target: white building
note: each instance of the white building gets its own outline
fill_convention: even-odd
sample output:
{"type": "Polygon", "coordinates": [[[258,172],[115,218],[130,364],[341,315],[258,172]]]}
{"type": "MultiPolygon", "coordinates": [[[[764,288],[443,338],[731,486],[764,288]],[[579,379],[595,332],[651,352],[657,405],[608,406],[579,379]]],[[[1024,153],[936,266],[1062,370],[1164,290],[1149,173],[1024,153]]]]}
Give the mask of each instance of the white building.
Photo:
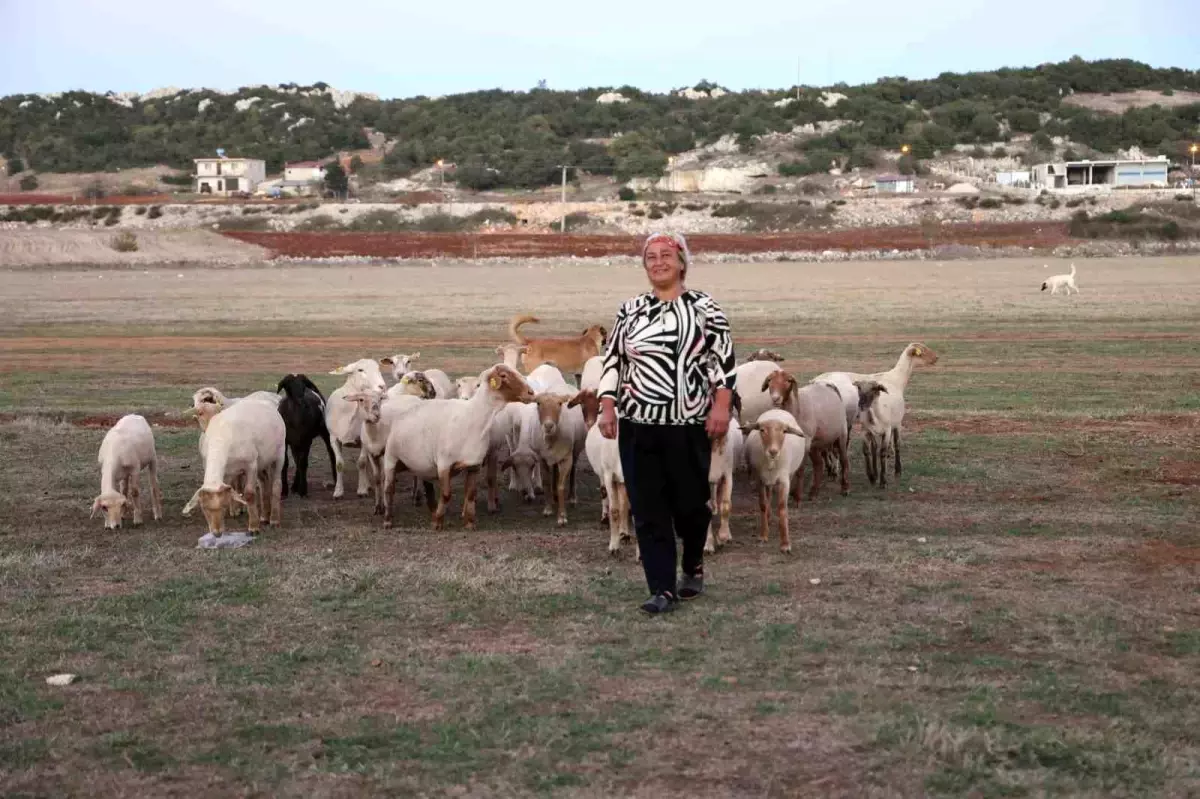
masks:
{"type": "Polygon", "coordinates": [[[1027,170],[1019,170],[1015,171],[1000,171],[995,174],[996,183],[1001,186],[1024,187],[1029,187],[1031,179],[1031,173],[1027,170]]]}
{"type": "Polygon", "coordinates": [[[193,159],[196,166],[195,179],[195,191],[200,194],[209,194],[217,196],[228,196],[235,193],[252,193],[261,182],[265,180],[265,161],[260,159],[216,157],[193,159]]]}
{"type": "Polygon", "coordinates": [[[319,161],[304,161],[302,162],[286,163],[284,170],[284,181],[302,183],[323,182],[325,177],[325,168],[319,161]]]}
{"type": "Polygon", "coordinates": [[[1119,187],[1167,187],[1169,162],[1165,155],[1153,159],[1078,161],[1039,164],[1032,169],[1031,182],[1034,187],[1049,189],[1079,189],[1096,186],[1119,187]]]}
{"type": "Polygon", "coordinates": [[[912,176],[890,175],[883,175],[875,179],[875,189],[880,192],[889,193],[911,193],[915,192],[915,180],[912,176]]]}

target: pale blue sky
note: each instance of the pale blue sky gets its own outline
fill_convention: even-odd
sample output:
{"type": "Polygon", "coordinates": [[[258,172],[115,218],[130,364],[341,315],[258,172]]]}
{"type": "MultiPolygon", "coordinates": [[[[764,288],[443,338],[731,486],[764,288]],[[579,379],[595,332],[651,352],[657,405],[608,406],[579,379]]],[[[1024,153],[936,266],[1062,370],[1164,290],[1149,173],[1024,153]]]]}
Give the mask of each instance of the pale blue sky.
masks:
{"type": "Polygon", "coordinates": [[[544,78],[553,89],[630,84],[656,92],[709,79],[733,89],[786,87],[795,83],[798,57],[803,84],[867,83],[885,74],[928,78],[946,70],[960,72],[1063,60],[1077,54],[1085,58],[1129,57],[1158,66],[1200,67],[1200,7],[1192,0],[1149,0],[1138,5],[1127,0],[1008,0],[1001,2],[974,0],[863,0],[853,3],[751,2],[694,0],[566,2],[473,0],[466,2],[251,0],[0,0],[4,31],[0,55],[0,95],[73,89],[139,91],[167,85],[229,89],[249,84],[324,81],[339,88],[374,92],[384,97],[446,94],[485,88],[528,89],[544,78]]]}

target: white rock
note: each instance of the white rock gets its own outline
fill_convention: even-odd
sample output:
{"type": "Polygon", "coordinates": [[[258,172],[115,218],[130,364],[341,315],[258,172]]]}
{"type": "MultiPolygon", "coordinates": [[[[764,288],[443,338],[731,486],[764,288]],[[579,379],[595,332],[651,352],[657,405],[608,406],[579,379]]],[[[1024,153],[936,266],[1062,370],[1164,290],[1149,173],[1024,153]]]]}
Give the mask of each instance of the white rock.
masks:
{"type": "Polygon", "coordinates": [[[821,579],[819,578],[811,578],[809,581],[811,585],[812,585],[816,586],[821,584],[821,579]]]}
{"type": "Polygon", "coordinates": [[[918,537],[916,542],[923,544],[927,543],[927,538],[925,537],[918,537]]]}
{"type": "Polygon", "coordinates": [[[64,673],[51,676],[46,678],[46,683],[55,686],[66,686],[71,684],[77,680],[77,675],[69,673],[64,673]]]}
{"type": "Polygon", "coordinates": [[[918,671],[918,667],[914,665],[911,665],[906,668],[910,672],[916,672],[918,671]]]}

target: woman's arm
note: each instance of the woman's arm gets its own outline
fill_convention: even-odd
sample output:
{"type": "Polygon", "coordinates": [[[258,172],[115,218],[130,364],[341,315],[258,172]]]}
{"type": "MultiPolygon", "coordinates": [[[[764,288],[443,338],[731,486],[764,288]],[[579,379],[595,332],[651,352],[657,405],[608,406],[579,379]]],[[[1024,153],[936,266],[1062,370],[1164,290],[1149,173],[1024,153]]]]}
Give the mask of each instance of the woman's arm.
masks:
{"type": "Polygon", "coordinates": [[[705,345],[716,371],[714,383],[715,394],[713,404],[706,422],[706,430],[711,437],[723,436],[727,431],[730,419],[730,404],[736,377],[736,362],[730,326],[727,318],[716,301],[709,298],[709,306],[706,310],[705,316],[706,322],[705,345]]]}
{"type": "Polygon", "coordinates": [[[615,407],[620,380],[620,367],[624,349],[623,342],[627,320],[626,306],[622,305],[614,323],[605,354],[600,382],[598,389],[598,396],[601,401],[601,414],[597,424],[603,436],[609,439],[615,438],[617,434],[617,423],[615,407]]]}

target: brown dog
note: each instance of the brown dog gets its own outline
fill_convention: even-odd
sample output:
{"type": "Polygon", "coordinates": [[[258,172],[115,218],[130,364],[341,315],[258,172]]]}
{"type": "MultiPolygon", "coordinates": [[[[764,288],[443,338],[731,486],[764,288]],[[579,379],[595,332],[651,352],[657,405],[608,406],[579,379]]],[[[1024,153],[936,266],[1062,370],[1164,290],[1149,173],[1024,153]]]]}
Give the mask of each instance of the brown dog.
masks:
{"type": "Polygon", "coordinates": [[[522,357],[522,363],[526,374],[542,364],[551,361],[566,374],[580,374],[587,360],[602,353],[606,342],[607,332],[602,325],[591,325],[580,336],[571,338],[528,338],[519,331],[522,325],[529,323],[539,323],[538,317],[521,315],[513,318],[510,323],[509,332],[514,342],[525,347],[522,357]]]}

